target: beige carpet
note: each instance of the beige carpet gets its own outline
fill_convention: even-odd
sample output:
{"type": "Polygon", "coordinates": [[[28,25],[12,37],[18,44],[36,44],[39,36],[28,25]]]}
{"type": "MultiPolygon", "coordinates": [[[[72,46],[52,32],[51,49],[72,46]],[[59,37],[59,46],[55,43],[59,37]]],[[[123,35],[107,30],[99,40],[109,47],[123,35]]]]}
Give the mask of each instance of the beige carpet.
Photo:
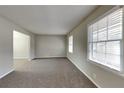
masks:
{"type": "Polygon", "coordinates": [[[30,62],[23,60],[17,60],[13,63],[15,63],[15,71],[5,77],[0,80],[0,87],[8,88],[12,87],[10,88],[92,88],[96,87],[93,83],[74,66],[69,60],[62,58],[60,59],[40,59],[34,60],[30,62]]]}

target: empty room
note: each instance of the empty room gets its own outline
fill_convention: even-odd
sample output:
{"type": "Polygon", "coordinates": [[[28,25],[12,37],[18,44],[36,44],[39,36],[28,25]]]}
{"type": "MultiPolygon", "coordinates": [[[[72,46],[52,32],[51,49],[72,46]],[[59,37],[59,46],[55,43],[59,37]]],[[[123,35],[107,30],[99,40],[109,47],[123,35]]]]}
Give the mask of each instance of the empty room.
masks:
{"type": "Polygon", "coordinates": [[[124,6],[120,5],[0,5],[0,88],[124,88],[124,27],[124,6]]]}

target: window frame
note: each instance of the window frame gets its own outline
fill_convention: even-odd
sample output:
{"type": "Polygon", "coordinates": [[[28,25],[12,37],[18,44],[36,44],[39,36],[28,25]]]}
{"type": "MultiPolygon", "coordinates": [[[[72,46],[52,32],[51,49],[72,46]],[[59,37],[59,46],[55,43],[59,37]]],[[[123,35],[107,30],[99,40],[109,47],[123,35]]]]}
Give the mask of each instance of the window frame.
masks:
{"type": "Polygon", "coordinates": [[[100,67],[108,71],[112,71],[111,72],[121,75],[120,74],[124,73],[124,7],[122,6],[116,6],[106,12],[104,13],[102,13],[104,14],[98,17],[87,25],[87,32],[88,30],[87,39],[87,60],[88,62],[100,67]],[[111,66],[104,65],[106,64],[99,63],[90,59],[89,58],[89,36],[90,34],[88,28],[89,26],[97,22],[103,18],[107,16],[112,13],[118,9],[121,8],[122,8],[123,13],[122,16],[122,39],[120,41],[120,71],[110,67],[111,66]]]}
{"type": "Polygon", "coordinates": [[[69,53],[73,53],[73,42],[73,35],[70,35],[68,38],[68,51],[69,53]],[[71,48],[72,46],[72,48],[71,52],[69,48],[70,48],[70,38],[72,38],[71,42],[72,40],[71,44],[72,42],[71,46],[72,44],[71,48]]]}

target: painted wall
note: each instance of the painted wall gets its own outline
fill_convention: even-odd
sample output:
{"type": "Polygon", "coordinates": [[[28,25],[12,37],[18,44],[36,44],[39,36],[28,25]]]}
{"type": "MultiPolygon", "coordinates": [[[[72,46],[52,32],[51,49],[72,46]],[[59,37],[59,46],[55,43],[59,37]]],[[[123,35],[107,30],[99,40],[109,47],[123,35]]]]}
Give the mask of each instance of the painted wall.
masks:
{"type": "Polygon", "coordinates": [[[30,59],[30,36],[28,35],[26,35],[17,31],[14,31],[13,34],[13,53],[14,59],[30,59]]]}
{"type": "Polygon", "coordinates": [[[40,58],[55,57],[65,57],[66,55],[66,47],[65,49],[66,45],[66,36],[58,36],[54,35],[56,36],[52,35],[37,35],[36,38],[36,44],[35,42],[36,46],[36,49],[35,47],[36,51],[36,58],[40,58]]]}
{"type": "Polygon", "coordinates": [[[100,87],[124,87],[124,77],[123,77],[111,72],[111,71],[106,70],[103,68],[96,66],[96,65],[89,62],[87,62],[87,24],[94,20],[95,19],[100,16],[104,13],[111,9],[114,6],[102,6],[100,7],[91,14],[81,22],[81,24],[71,31],[68,35],[69,38],[69,35],[73,35],[74,42],[73,46],[74,44],[74,52],[72,53],[67,52],[67,56],[69,60],[71,60],[72,63],[84,73],[95,83],[100,87]],[[94,74],[96,74],[96,78],[93,77],[95,77],[94,74]]]}
{"type": "Polygon", "coordinates": [[[12,25],[7,21],[0,17],[0,78],[5,74],[12,70],[13,70],[13,36],[12,38],[13,34],[13,32],[12,34],[13,29],[12,25]]]}
{"type": "Polygon", "coordinates": [[[32,48],[31,49],[30,58],[34,58],[34,48],[33,50],[34,44],[34,38],[35,36],[31,33],[30,33],[27,31],[23,29],[17,25],[14,24],[9,20],[1,16],[0,17],[0,78],[1,78],[6,74],[12,71],[13,71],[14,67],[13,69],[13,30],[16,29],[19,31],[23,32],[27,34],[30,34],[31,38],[32,46],[31,46],[32,48]]]}

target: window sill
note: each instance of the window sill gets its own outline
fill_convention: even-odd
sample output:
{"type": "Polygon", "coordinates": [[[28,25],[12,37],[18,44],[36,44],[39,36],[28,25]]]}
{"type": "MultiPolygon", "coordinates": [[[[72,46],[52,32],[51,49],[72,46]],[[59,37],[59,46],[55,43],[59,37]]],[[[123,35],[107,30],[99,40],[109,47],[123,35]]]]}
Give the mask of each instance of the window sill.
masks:
{"type": "Polygon", "coordinates": [[[120,76],[124,78],[124,72],[119,71],[112,68],[111,68],[99,63],[97,63],[94,61],[88,59],[88,61],[89,63],[101,68],[105,70],[106,71],[110,72],[116,75],[120,76]]]}

